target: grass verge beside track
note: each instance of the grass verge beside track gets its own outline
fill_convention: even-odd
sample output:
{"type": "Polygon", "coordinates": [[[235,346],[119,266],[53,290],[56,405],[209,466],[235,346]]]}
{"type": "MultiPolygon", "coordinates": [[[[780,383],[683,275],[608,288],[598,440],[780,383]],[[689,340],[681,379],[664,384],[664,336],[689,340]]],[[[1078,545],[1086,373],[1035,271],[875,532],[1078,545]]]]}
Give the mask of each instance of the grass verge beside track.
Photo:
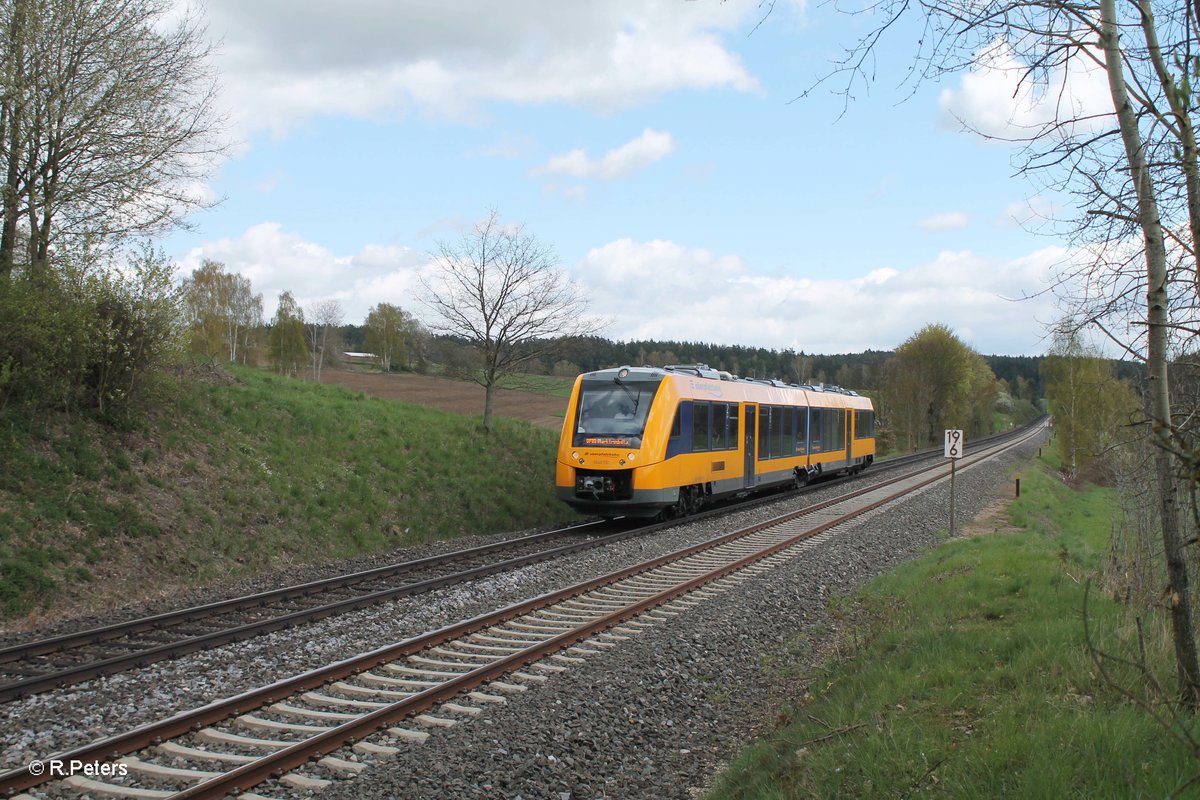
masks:
{"type": "MultiPolygon", "coordinates": [[[[776,728],[744,751],[719,779],[710,798],[801,798],[934,797],[961,798],[1167,797],[1200,795],[1200,784],[1188,784],[1200,770],[1200,763],[1102,676],[1086,647],[1083,621],[1085,588],[1091,583],[1086,609],[1096,645],[1107,653],[1137,657],[1130,612],[1106,597],[1096,577],[1108,550],[1113,500],[1109,491],[1093,487],[1072,490],[1046,465],[1023,476],[1022,495],[1008,510],[1009,527],[947,542],[928,555],[872,582],[856,596],[829,610],[843,621],[835,650],[816,671],[799,666],[812,659],[812,639],[797,636],[767,663],[784,697],[776,728]]],[[[1174,686],[1169,648],[1149,646],[1148,659],[1166,687],[1174,686]]],[[[1118,683],[1138,687],[1134,672],[1109,664],[1118,683]]]]}
{"type": "Polygon", "coordinates": [[[397,546],[464,534],[518,530],[571,519],[573,515],[554,497],[555,432],[499,417],[491,436],[483,433],[479,420],[251,369],[208,368],[181,379],[166,404],[132,430],[117,431],[80,416],[31,420],[10,409],[0,414],[0,618],[54,610],[72,614],[169,594],[182,588],[392,549],[397,546]]]}

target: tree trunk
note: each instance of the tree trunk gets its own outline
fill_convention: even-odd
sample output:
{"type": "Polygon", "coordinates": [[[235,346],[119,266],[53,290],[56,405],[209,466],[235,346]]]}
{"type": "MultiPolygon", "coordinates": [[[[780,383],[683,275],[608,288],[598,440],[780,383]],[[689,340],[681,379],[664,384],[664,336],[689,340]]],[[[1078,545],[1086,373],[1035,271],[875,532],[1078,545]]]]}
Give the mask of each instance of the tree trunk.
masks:
{"type": "Polygon", "coordinates": [[[495,379],[493,378],[486,382],[485,387],[485,398],[483,420],[483,425],[485,433],[491,433],[492,429],[493,409],[495,390],[495,379]]]}
{"type": "Polygon", "coordinates": [[[1179,157],[1184,176],[1191,242],[1187,248],[1194,266],[1193,286],[1200,291],[1200,269],[1195,269],[1197,262],[1197,245],[1200,241],[1200,169],[1196,137],[1191,115],[1192,94],[1186,82],[1192,67],[1191,63],[1184,65],[1185,86],[1181,86],[1170,73],[1158,40],[1156,26],[1149,0],[1136,3],[1141,15],[1141,27],[1155,71],[1171,110],[1171,118],[1180,147],[1179,157]]]}
{"type": "Polygon", "coordinates": [[[24,40],[27,5],[24,1],[14,5],[8,33],[9,64],[3,107],[3,127],[5,139],[6,172],[0,214],[0,275],[9,277],[14,269],[17,237],[17,223],[20,212],[20,200],[19,187],[21,168],[25,153],[21,138],[24,133],[25,76],[23,63],[25,56],[24,40]]]}
{"type": "Polygon", "coordinates": [[[1147,389],[1148,409],[1156,448],[1155,467],[1168,581],[1167,588],[1177,664],[1179,700],[1193,710],[1200,706],[1200,669],[1192,620],[1189,580],[1176,498],[1176,489],[1168,446],[1171,436],[1171,410],[1168,377],[1168,327],[1166,247],[1159,213],[1150,175],[1146,165],[1137,119],[1127,95],[1119,45],[1114,0],[1101,0],[1102,43],[1110,90],[1137,197],[1137,214],[1144,240],[1147,277],[1147,389]]]}

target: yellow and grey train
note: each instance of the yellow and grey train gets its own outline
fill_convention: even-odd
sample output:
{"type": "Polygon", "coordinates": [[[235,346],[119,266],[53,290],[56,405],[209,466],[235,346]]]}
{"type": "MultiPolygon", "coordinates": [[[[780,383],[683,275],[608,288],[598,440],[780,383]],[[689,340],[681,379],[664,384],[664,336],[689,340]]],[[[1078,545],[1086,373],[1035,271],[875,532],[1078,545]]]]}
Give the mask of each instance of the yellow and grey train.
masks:
{"type": "Polygon", "coordinates": [[[787,384],[780,381],[738,378],[702,365],[677,365],[662,367],[621,367],[585,373],[575,379],[557,454],[556,489],[558,497],[581,513],[606,517],[686,515],[715,500],[785,485],[801,485],[819,474],[858,472],[873,462],[875,454],[874,411],[870,399],[837,387],[787,384]]]}

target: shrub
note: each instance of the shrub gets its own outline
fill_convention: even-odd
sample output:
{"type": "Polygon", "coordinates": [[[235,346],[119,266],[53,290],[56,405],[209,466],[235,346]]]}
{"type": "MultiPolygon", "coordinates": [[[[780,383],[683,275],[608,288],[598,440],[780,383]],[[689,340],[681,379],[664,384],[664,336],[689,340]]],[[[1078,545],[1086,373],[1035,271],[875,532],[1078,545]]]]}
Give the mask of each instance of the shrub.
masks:
{"type": "Polygon", "coordinates": [[[180,339],[177,297],[171,285],[171,269],[163,257],[146,246],[119,268],[88,272],[63,265],[19,272],[0,284],[0,409],[15,405],[30,410],[94,410],[108,419],[119,420],[139,411],[154,399],[163,367],[176,356],[180,339]]]}

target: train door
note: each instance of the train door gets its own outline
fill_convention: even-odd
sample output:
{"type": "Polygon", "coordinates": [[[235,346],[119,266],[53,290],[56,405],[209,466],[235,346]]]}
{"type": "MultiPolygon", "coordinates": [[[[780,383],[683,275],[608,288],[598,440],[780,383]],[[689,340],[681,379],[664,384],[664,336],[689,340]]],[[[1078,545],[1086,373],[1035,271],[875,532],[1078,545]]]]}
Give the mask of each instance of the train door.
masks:
{"type": "Polygon", "coordinates": [[[751,488],[755,487],[755,463],[756,459],[755,450],[757,440],[756,431],[756,413],[757,407],[751,404],[746,404],[744,414],[745,421],[744,436],[745,465],[744,470],[744,488],[751,488]]]}
{"type": "Polygon", "coordinates": [[[853,411],[847,410],[843,412],[845,430],[846,444],[845,453],[847,468],[853,463],[852,456],[852,447],[854,434],[853,427],[853,411]]]}

